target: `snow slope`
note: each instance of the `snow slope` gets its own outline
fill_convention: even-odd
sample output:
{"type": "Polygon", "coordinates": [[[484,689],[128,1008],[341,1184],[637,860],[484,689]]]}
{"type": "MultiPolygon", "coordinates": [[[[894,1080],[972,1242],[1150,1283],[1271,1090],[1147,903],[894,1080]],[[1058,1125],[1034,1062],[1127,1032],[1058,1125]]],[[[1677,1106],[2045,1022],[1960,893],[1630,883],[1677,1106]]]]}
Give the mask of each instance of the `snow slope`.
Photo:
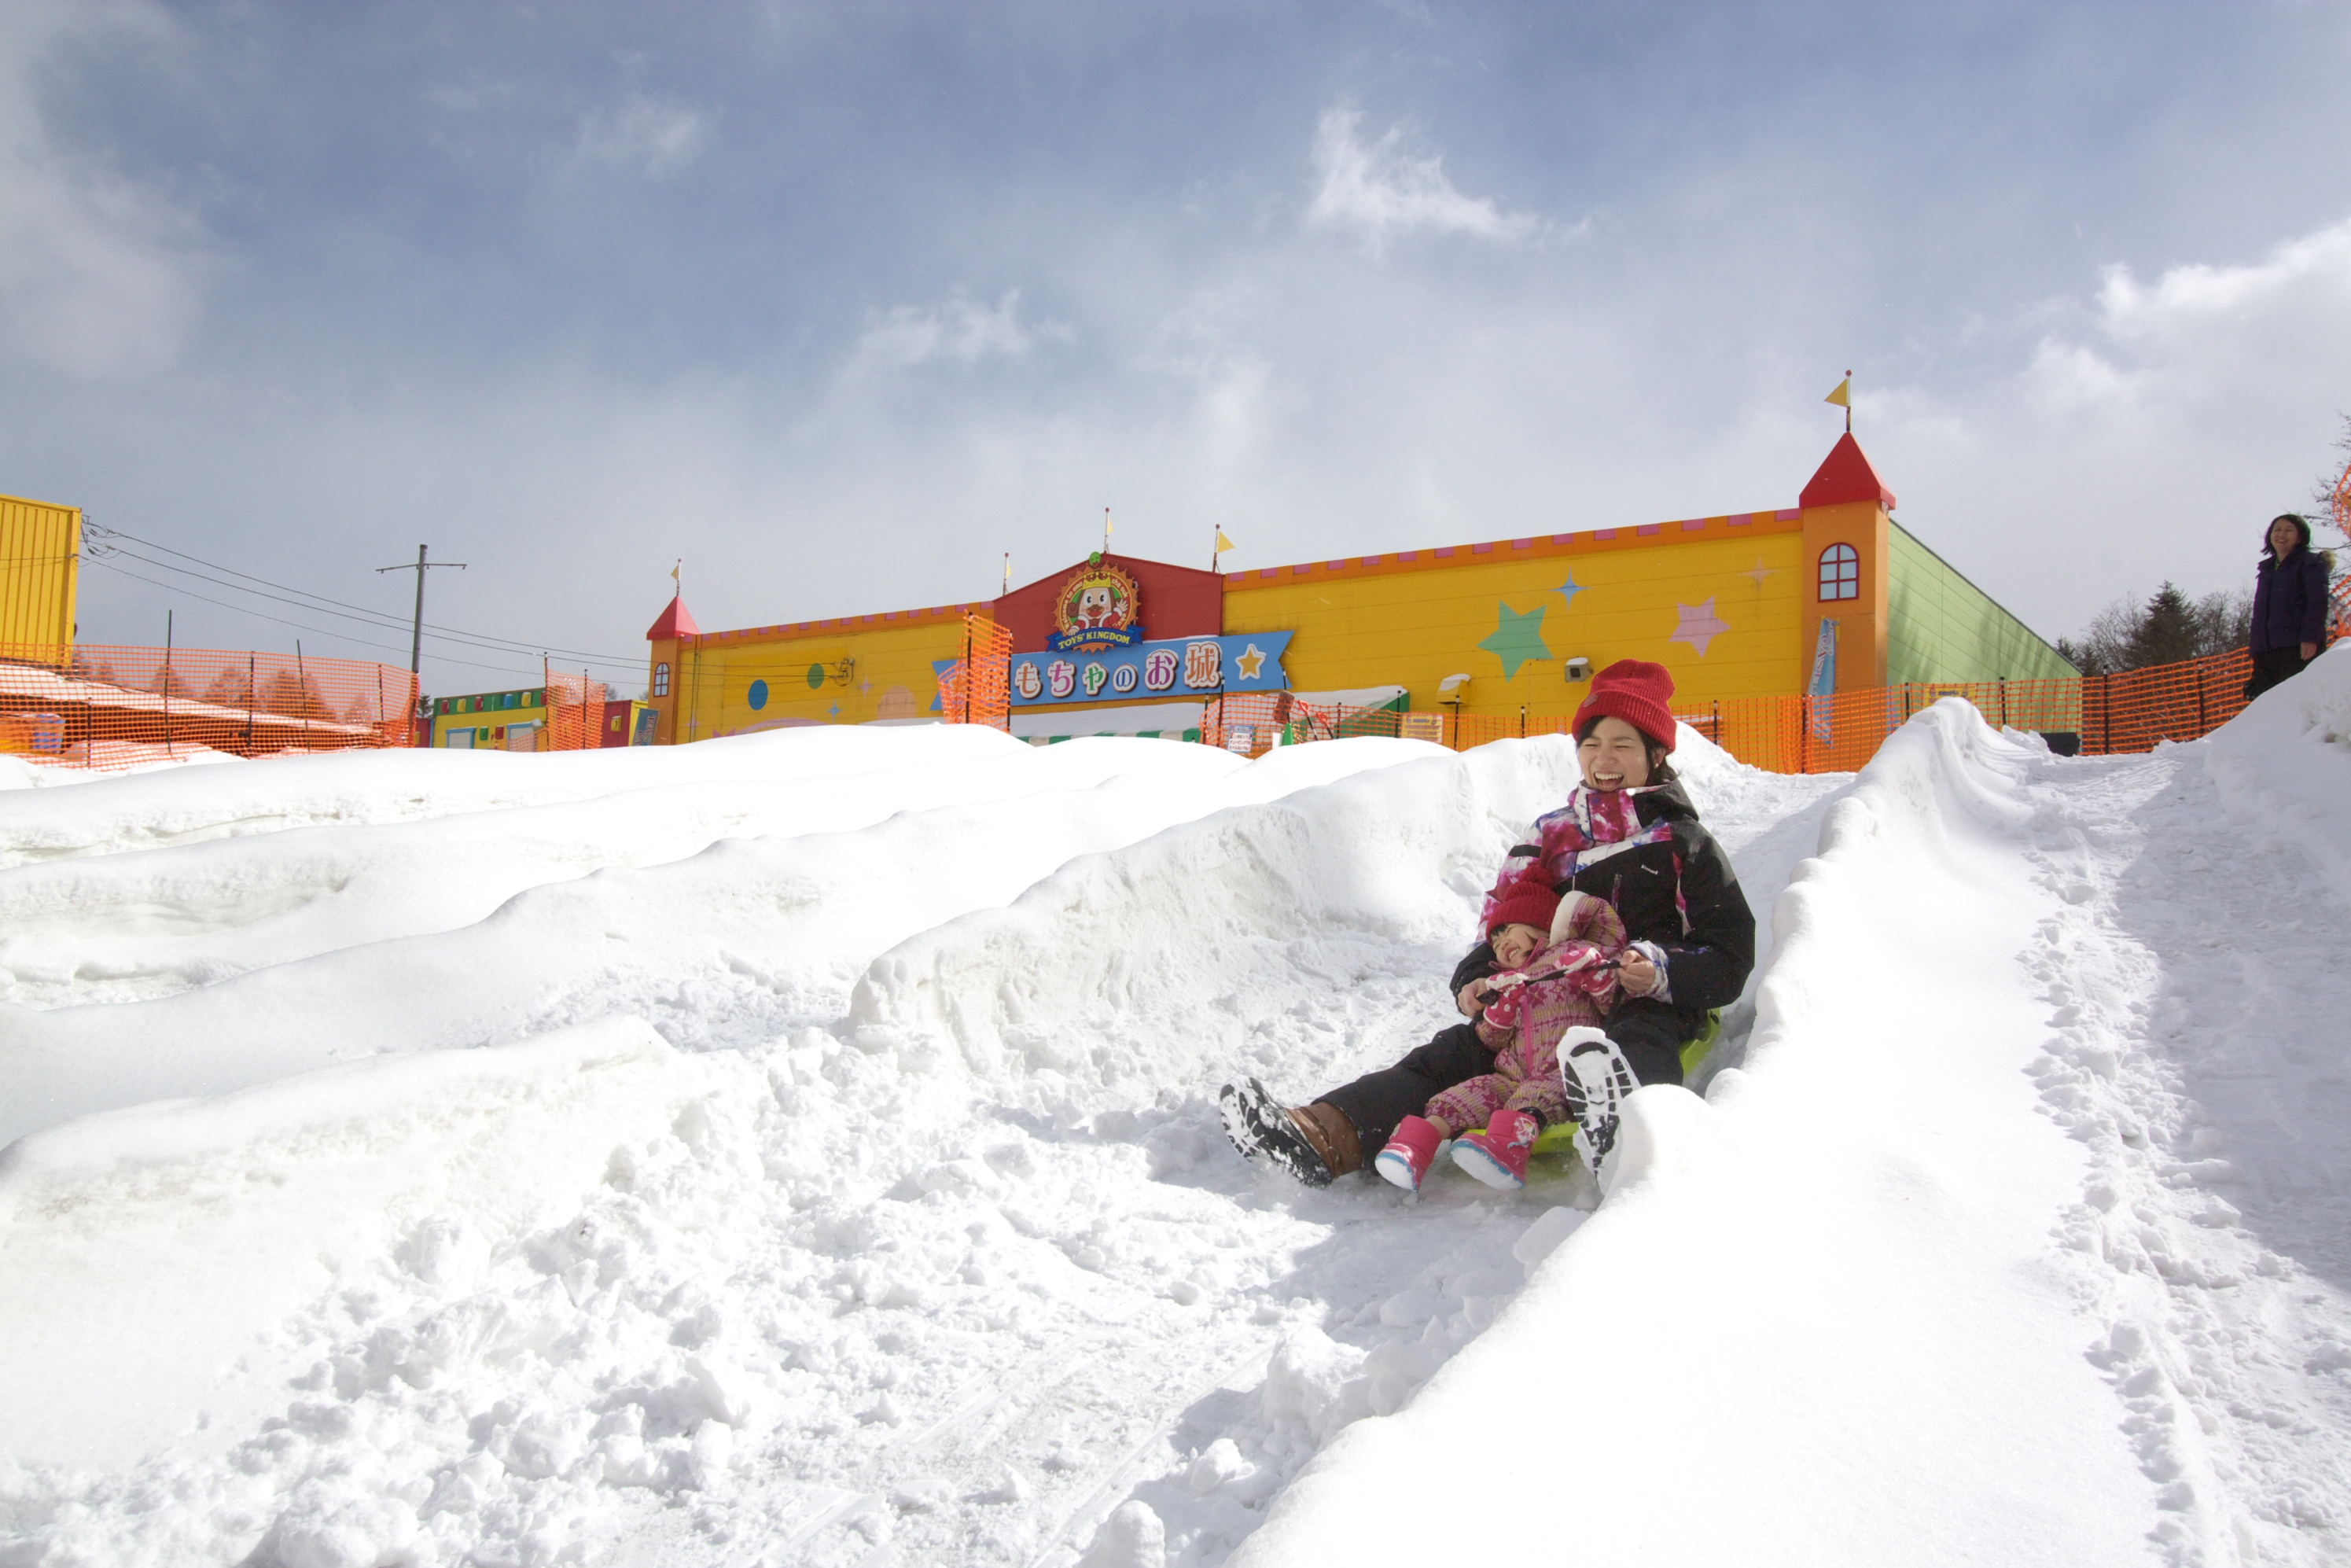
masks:
{"type": "Polygon", "coordinates": [[[2344,1002],[2351,663],[2334,653],[2210,741],[2139,758],[2064,762],[1945,705],[1909,726],[1857,781],[1759,775],[1687,737],[1684,768],[1778,947],[1695,1092],[1644,1091],[1613,1192],[1556,1167],[1510,1198],[1447,1179],[1413,1201],[1368,1178],[1310,1193],[1244,1168],[1216,1133],[1214,1083],[1243,1070],[1301,1094],[1390,1059],[1450,1019],[1441,986],[1497,859],[1573,779],[1565,742],[1503,743],[1461,756],[1382,740],[1285,748],[1254,763],[1170,742],[1092,740],[1038,750],[967,730],[799,731],[608,758],[380,757],[210,765],[0,797],[0,1119],[1,1563],[1290,1563],[1438,1549],[1525,1497],[1543,1539],[1599,1561],[2329,1563],[2346,1555],[2344,1002]]]}
{"type": "Polygon", "coordinates": [[[1777,909],[1780,936],[1744,1070],[1719,1074],[1704,1101],[1671,1088],[1636,1093],[1625,1167],[1600,1214],[1538,1272],[1507,1312],[1395,1418],[1352,1427],[1286,1491],[1234,1563],[1320,1563],[1442,1550],[1459,1521],[1438,1499],[1525,1494],[1556,1498],[1578,1556],[1644,1563],[2340,1563],[2351,1557],[2351,971],[2342,938],[2351,888],[2351,650],[2338,650],[2206,742],[2134,758],[2071,762],[1992,734],[1961,704],[1941,704],[1896,735],[1822,824],[1820,857],[1798,867],[1777,909]],[[1498,1396],[1548,1362],[1559,1367],[1554,1403],[1497,1421],[1498,1396]]]}
{"type": "MultiPolygon", "coordinates": [[[[1215,1133],[1214,1073],[1242,1060],[1303,1090],[1390,1056],[1448,1018],[1441,986],[1492,864],[1573,776],[1559,741],[1455,756],[1409,743],[1346,741],[1240,759],[1162,741],[1090,741],[1038,750],[965,731],[787,734],[685,749],[697,763],[516,772],[548,758],[347,758],[184,770],[5,796],[6,940],[52,944],[42,1003],[0,1019],[0,1103],[21,1138],[0,1160],[0,1407],[46,1412],[6,1427],[5,1527],[36,1562],[860,1561],[885,1538],[907,1560],[1069,1558],[1138,1483],[1213,1452],[1186,1511],[1162,1501],[1196,1560],[1222,1556],[1345,1407],[1390,1408],[1518,1287],[1521,1234],[1565,1189],[1501,1204],[1459,1189],[1401,1208],[1382,1189],[1302,1196],[1243,1168],[1215,1133]],[[45,917],[85,908],[112,967],[76,966],[45,917]],[[1328,1339],[1331,1366],[1265,1362],[1290,1330],[1328,1339]],[[1312,1418],[1291,1435],[1265,1386],[1312,1418]]],[[[1824,789],[1697,757],[1700,792],[1734,847],[1754,839],[1765,883],[1801,850],[1782,821],[1824,789]]]]}

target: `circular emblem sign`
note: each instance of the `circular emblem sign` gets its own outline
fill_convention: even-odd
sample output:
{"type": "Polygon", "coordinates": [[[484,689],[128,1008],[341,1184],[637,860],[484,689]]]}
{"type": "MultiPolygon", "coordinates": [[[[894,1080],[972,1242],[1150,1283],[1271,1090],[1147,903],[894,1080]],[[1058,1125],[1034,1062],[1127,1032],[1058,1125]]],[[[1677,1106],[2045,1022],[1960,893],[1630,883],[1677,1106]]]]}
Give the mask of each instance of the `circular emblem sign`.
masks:
{"type": "Polygon", "coordinates": [[[1133,645],[1143,639],[1139,590],[1132,576],[1120,568],[1103,562],[1082,567],[1065,582],[1056,601],[1057,634],[1050,640],[1056,651],[1097,653],[1133,645]]]}

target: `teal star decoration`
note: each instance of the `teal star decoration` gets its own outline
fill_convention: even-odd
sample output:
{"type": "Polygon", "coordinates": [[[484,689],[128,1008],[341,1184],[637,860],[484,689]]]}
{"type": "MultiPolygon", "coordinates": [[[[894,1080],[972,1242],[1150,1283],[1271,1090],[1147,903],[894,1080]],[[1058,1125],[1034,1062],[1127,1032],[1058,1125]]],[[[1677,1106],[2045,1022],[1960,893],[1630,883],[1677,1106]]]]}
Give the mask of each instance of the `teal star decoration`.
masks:
{"type": "Polygon", "coordinates": [[[1581,592],[1590,591],[1589,585],[1577,585],[1571,571],[1564,582],[1555,590],[1564,596],[1571,610],[1574,597],[1581,592]]]}
{"type": "Polygon", "coordinates": [[[1514,678],[1521,665],[1529,662],[1550,659],[1552,655],[1541,635],[1541,626],[1548,606],[1540,606],[1523,616],[1513,612],[1506,602],[1498,602],[1498,627],[1494,632],[1476,645],[1479,649],[1494,653],[1501,662],[1505,680],[1514,678]]]}
{"type": "Polygon", "coordinates": [[[841,712],[840,706],[836,703],[829,707],[829,716],[837,720],[841,712]]]}

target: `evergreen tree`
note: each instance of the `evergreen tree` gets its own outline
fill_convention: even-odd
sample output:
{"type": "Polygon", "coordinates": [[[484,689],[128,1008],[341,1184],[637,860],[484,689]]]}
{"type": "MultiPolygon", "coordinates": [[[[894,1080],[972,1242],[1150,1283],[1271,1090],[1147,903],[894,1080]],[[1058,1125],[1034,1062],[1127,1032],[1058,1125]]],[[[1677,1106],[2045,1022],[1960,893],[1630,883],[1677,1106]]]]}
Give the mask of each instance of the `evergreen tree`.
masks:
{"type": "Polygon", "coordinates": [[[2252,588],[2213,592],[2192,601],[2169,582],[2143,603],[2126,595],[2104,608],[2077,639],[2060,639],[2058,653],[2085,675],[2104,674],[2222,653],[2246,645],[2249,639],[2252,594],[2252,588]]]}
{"type": "Polygon", "coordinates": [[[2199,656],[2199,640],[2195,606],[2168,580],[2148,601],[2129,643],[2129,668],[2182,662],[2199,656]]]}

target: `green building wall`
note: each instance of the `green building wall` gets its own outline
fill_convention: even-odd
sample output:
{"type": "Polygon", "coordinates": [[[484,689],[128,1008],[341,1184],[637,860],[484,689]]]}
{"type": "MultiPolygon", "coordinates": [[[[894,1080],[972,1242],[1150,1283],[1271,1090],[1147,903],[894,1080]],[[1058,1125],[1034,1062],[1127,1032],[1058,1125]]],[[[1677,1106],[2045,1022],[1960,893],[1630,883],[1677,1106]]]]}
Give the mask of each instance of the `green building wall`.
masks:
{"type": "Polygon", "coordinates": [[[2069,678],[2078,673],[2049,644],[1896,522],[1889,528],[1887,669],[1888,684],[2069,678]]]}

